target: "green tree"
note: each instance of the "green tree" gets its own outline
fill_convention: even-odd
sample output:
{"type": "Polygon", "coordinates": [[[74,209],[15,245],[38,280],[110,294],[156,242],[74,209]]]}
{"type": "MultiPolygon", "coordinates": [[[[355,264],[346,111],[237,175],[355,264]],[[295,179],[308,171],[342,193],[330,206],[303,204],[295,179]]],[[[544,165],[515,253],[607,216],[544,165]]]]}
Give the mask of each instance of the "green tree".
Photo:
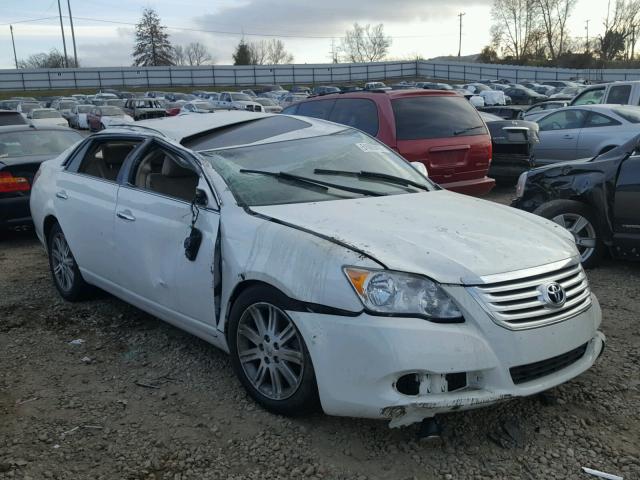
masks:
{"type": "Polygon", "coordinates": [[[250,47],[245,42],[242,38],[236,49],[233,55],[234,65],[248,65],[252,64],[252,56],[250,47]]]}
{"type": "Polygon", "coordinates": [[[161,25],[161,20],[157,13],[152,8],[146,8],[140,21],[136,26],[136,44],[133,54],[134,62],[134,66],[159,66],[174,65],[174,60],[173,56],[174,51],[169,39],[165,26],[161,25]]]}

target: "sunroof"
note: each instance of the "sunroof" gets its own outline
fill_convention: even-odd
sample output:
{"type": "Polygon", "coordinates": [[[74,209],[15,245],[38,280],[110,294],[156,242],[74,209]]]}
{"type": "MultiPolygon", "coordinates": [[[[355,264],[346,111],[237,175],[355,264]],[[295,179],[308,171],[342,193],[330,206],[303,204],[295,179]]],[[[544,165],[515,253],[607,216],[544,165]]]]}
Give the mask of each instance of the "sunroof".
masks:
{"type": "Polygon", "coordinates": [[[202,151],[252,143],[294,131],[306,128],[312,125],[301,120],[285,116],[278,115],[260,118],[215,129],[190,137],[183,139],[181,143],[188,148],[197,151],[202,151]]]}

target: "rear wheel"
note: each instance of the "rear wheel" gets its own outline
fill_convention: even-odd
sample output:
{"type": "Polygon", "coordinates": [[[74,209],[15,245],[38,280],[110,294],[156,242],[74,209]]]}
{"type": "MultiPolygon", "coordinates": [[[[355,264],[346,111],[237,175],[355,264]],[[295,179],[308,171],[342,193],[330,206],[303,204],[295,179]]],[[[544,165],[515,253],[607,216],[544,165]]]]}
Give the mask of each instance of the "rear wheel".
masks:
{"type": "Polygon", "coordinates": [[[232,307],[230,314],[228,336],[232,365],[241,382],[249,394],[261,405],[268,410],[282,415],[296,415],[315,410],[319,404],[314,370],[309,353],[301,334],[283,308],[286,300],[280,292],[267,286],[254,286],[242,292],[232,307]]]}
{"type": "Polygon", "coordinates": [[[569,200],[556,200],[543,205],[537,209],[534,213],[551,220],[570,231],[573,234],[576,246],[580,254],[582,263],[585,268],[592,268],[598,264],[605,250],[605,246],[602,240],[598,225],[597,219],[589,207],[581,202],[569,200]]]}
{"type": "Polygon", "coordinates": [[[81,299],[86,293],[88,289],[88,285],[83,278],[60,226],[56,223],[51,229],[48,238],[49,263],[54,283],[61,296],[68,301],[76,301],[81,299]]]}

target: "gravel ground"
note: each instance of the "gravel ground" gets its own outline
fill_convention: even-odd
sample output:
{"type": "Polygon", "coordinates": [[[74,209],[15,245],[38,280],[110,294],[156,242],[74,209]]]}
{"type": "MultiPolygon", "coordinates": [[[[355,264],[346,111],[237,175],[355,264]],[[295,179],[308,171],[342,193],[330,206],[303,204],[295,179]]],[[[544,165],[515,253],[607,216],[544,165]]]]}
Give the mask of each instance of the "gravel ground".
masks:
{"type": "MultiPolygon", "coordinates": [[[[498,406],[442,416],[444,430],[441,441],[418,440],[416,427],[391,430],[382,422],[315,415],[293,420],[265,412],[249,399],[234,376],[226,355],[200,340],[166,324],[106,294],[98,294],[91,300],[74,304],[63,302],[52,287],[45,254],[30,231],[0,235],[0,479],[262,479],[557,479],[589,478],[579,468],[587,466],[633,479],[640,478],[639,362],[640,358],[640,265],[607,260],[601,268],[588,272],[592,287],[599,297],[605,317],[602,329],[608,337],[607,351],[593,369],[544,396],[511,401],[498,406]],[[69,344],[74,339],[85,340],[81,345],[69,344]]],[[[489,197],[506,204],[511,194],[510,189],[500,189],[489,197]]]]}

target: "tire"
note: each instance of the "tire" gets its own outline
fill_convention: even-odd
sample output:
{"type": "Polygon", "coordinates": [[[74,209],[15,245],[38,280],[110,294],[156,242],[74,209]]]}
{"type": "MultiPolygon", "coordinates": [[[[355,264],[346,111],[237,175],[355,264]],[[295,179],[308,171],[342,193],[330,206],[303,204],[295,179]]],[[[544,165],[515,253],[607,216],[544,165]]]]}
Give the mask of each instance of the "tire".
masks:
{"type": "Polygon", "coordinates": [[[54,283],[59,293],[65,300],[73,302],[83,299],[89,289],[88,285],[84,280],[67,243],[63,232],[58,223],[55,223],[52,227],[48,236],[48,242],[49,264],[54,283]]]}
{"type": "Polygon", "coordinates": [[[264,285],[250,287],[239,295],[231,309],[227,332],[232,366],[241,383],[253,399],[267,410],[281,415],[294,416],[316,411],[319,405],[318,391],[312,361],[303,338],[293,322],[284,310],[287,300],[285,296],[275,289],[264,285]],[[276,318],[273,328],[269,328],[267,318],[276,318]],[[283,341],[281,333],[286,333],[287,338],[283,341]],[[284,359],[279,354],[289,357],[284,359]]]}
{"type": "Polygon", "coordinates": [[[555,200],[542,205],[536,209],[534,213],[553,221],[566,228],[573,234],[576,241],[576,245],[581,256],[582,263],[585,268],[592,268],[598,265],[603,255],[606,248],[602,240],[602,236],[600,227],[596,217],[591,209],[585,204],[581,202],[570,200],[555,200]]]}

